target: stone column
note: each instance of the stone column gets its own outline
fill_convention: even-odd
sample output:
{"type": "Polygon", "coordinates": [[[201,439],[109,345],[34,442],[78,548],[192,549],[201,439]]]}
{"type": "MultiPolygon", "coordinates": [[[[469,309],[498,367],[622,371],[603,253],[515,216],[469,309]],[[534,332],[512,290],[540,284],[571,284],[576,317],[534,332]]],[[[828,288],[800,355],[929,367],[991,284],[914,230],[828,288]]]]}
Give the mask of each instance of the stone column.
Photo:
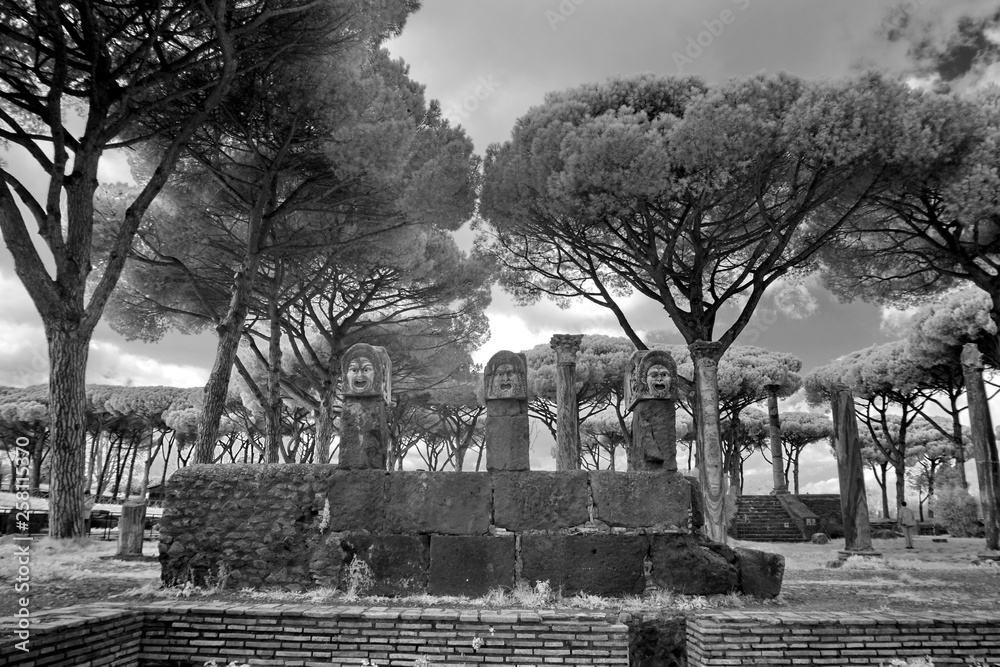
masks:
{"type": "Polygon", "coordinates": [[[116,553],[116,557],[141,557],[143,553],[143,540],[145,527],[146,505],[144,500],[129,499],[123,502],[118,525],[119,531],[118,545],[116,553]]]}
{"type": "Polygon", "coordinates": [[[484,394],[487,410],[485,429],[486,466],[488,471],[530,471],[530,438],[527,399],[527,368],[525,355],[504,350],[497,353],[488,361],[484,370],[484,394]]]}
{"type": "Polygon", "coordinates": [[[975,454],[975,460],[985,527],[986,549],[991,552],[1000,551],[1000,462],[983,377],[983,367],[982,356],[974,343],[964,345],[961,358],[966,387],[972,438],[975,454]]]}
{"type": "Polygon", "coordinates": [[[576,356],[579,350],[583,335],[557,334],[550,339],[550,345],[556,352],[557,361],[556,384],[557,415],[556,470],[578,470],[580,466],[579,423],[579,408],[576,394],[575,379],[576,356]]]}
{"type": "Polygon", "coordinates": [[[387,407],[391,399],[391,361],[383,348],[360,343],[351,347],[344,356],[342,363],[342,375],[344,391],[341,419],[339,467],[343,469],[386,469],[388,448],[390,439],[387,417],[387,407]]]}
{"type": "Polygon", "coordinates": [[[784,473],[783,450],[781,442],[780,424],[778,408],[778,392],[781,385],[771,384],[765,386],[768,396],[769,435],[770,441],[770,448],[772,460],[773,488],[772,494],[788,493],[788,484],[784,473]]]}
{"type": "Polygon", "coordinates": [[[840,552],[842,559],[857,554],[868,556],[880,555],[873,550],[861,451],[862,447],[858,432],[853,396],[847,386],[834,384],[829,387],[833,415],[834,443],[838,467],[843,525],[845,536],[845,549],[840,552]]]}

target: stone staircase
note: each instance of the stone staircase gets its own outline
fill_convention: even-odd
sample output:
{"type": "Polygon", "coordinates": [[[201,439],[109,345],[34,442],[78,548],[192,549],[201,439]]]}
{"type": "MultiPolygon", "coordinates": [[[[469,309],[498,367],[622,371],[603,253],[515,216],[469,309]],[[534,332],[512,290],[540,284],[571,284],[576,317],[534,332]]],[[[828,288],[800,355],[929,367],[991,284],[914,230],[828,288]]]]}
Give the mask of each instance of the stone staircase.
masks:
{"type": "Polygon", "coordinates": [[[730,525],[728,535],[736,539],[769,542],[804,542],[803,534],[775,496],[771,495],[744,495],[739,498],[736,515],[730,525]]]}

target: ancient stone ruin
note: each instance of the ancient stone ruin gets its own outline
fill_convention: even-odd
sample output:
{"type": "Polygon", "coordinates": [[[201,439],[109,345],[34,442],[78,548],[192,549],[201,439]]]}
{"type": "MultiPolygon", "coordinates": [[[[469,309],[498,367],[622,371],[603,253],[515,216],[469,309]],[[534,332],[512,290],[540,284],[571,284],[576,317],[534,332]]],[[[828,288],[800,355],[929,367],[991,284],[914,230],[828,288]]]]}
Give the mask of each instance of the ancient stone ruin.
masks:
{"type": "MultiPolygon", "coordinates": [[[[658,588],[685,594],[703,595],[736,592],[771,598],[779,594],[785,565],[781,556],[714,543],[703,536],[702,496],[697,481],[676,471],[674,411],[676,367],[668,353],[642,352],[633,357],[625,388],[636,425],[628,472],[580,470],[577,450],[575,469],[529,471],[527,406],[528,380],[525,356],[505,351],[495,354],[485,368],[487,472],[385,472],[388,438],[385,415],[390,398],[391,363],[382,348],[358,344],[344,355],[344,399],[340,465],[194,465],[171,476],[160,531],[160,558],[164,583],[213,581],[223,576],[234,587],[279,586],[294,590],[323,586],[376,595],[430,594],[480,596],[495,588],[543,582],[564,594],[627,595],[658,588]]],[[[572,387],[578,336],[555,340],[560,355],[561,391],[572,387]]],[[[564,466],[572,465],[572,437],[565,441],[564,466]]]]}

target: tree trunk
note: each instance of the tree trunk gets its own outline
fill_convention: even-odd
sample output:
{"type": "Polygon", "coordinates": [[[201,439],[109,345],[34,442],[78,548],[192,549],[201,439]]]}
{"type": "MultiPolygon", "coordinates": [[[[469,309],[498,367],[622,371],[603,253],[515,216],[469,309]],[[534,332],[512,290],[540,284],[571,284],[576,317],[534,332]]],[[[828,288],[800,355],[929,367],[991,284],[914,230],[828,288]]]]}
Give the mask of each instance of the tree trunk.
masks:
{"type": "Polygon", "coordinates": [[[795,495],[799,495],[800,491],[799,478],[800,467],[799,466],[799,456],[802,450],[798,450],[793,460],[793,469],[794,487],[794,491],[795,495]]]}
{"type": "Polygon", "coordinates": [[[85,492],[89,493],[93,487],[93,481],[94,475],[100,443],[100,437],[103,430],[102,425],[99,423],[97,430],[92,439],[88,459],[85,487],[85,492]]]}
{"type": "Polygon", "coordinates": [[[720,431],[718,389],[718,361],[723,352],[719,343],[698,341],[689,345],[694,367],[698,413],[697,441],[699,453],[699,473],[704,503],[705,533],[711,539],[724,545],[727,541],[727,504],[728,484],[724,465],[720,431]]]}
{"type": "Polygon", "coordinates": [[[975,450],[975,457],[986,539],[986,549],[992,551],[1000,550],[1000,461],[982,374],[983,364],[980,353],[974,344],[970,343],[964,346],[961,358],[966,386],[972,439],[975,450]]]}
{"type": "Polygon", "coordinates": [[[955,391],[949,391],[949,398],[951,406],[952,426],[952,435],[955,445],[955,466],[959,476],[960,483],[963,489],[968,489],[968,482],[966,477],[965,464],[966,461],[963,432],[958,407],[959,392],[955,391]]]}
{"type": "Polygon", "coordinates": [[[268,296],[268,309],[270,329],[269,336],[267,376],[267,404],[265,408],[266,448],[266,463],[278,463],[281,443],[281,423],[282,399],[280,383],[281,361],[282,360],[280,315],[278,305],[279,290],[283,272],[280,260],[278,260],[274,272],[273,280],[268,296]]]}
{"type": "Polygon", "coordinates": [[[556,470],[580,470],[579,417],[579,406],[575,383],[576,357],[583,335],[557,334],[550,339],[550,345],[556,352],[557,361],[556,380],[557,411],[556,448],[556,470]]]}
{"type": "Polygon", "coordinates": [[[340,374],[340,356],[332,354],[328,362],[327,374],[321,389],[322,393],[319,406],[315,413],[315,452],[314,463],[325,464],[330,462],[332,453],[331,446],[333,438],[336,434],[335,422],[337,399],[336,389],[340,374]]]}
{"type": "Polygon", "coordinates": [[[832,385],[830,389],[833,418],[835,451],[837,459],[841,496],[841,505],[845,539],[845,551],[873,551],[861,452],[862,448],[858,432],[853,396],[846,386],[832,385]]]}
{"type": "MultiPolygon", "coordinates": [[[[784,473],[783,450],[781,439],[780,423],[778,407],[778,391],[781,385],[767,385],[765,388],[768,394],[769,440],[772,462],[773,494],[787,493],[788,489],[787,480],[784,473]]],[[[795,478],[795,492],[798,493],[798,472],[796,463],[795,478]]]]}
{"type": "Polygon", "coordinates": [[[83,491],[86,456],[86,398],[85,377],[89,348],[90,335],[77,330],[63,331],[46,325],[50,367],[49,394],[49,409],[52,454],[50,480],[49,513],[49,536],[56,539],[84,537],[84,506],[83,491]]]}
{"type": "MultiPolygon", "coordinates": [[[[132,456],[129,468],[128,476],[126,480],[124,497],[126,501],[131,497],[131,486],[134,476],[134,468],[140,449],[138,441],[137,440],[134,447],[132,450],[132,456]]],[[[150,439],[152,439],[152,429],[150,429],[150,439]]]]}

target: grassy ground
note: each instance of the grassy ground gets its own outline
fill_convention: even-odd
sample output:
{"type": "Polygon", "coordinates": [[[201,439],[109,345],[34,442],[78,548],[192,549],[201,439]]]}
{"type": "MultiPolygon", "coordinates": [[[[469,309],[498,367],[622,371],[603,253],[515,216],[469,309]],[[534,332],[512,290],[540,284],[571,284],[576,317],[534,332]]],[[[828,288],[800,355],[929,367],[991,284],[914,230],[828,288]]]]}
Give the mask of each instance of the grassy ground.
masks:
{"type": "MultiPolygon", "coordinates": [[[[35,538],[30,547],[30,607],[33,612],[88,602],[105,601],[137,603],[160,599],[183,599],[189,601],[221,601],[430,606],[470,606],[492,608],[558,607],[644,611],[671,609],[688,611],[719,608],[772,609],[776,611],[1000,611],[1000,566],[974,564],[977,552],[984,550],[984,540],[946,537],[947,542],[933,542],[931,537],[918,537],[915,550],[904,550],[903,540],[875,540],[875,548],[883,553],[885,560],[846,563],[842,568],[829,568],[827,563],[838,560],[837,552],[843,542],[835,540],[828,545],[738,542],[734,544],[779,553],[787,559],[782,594],[774,601],[759,601],[734,595],[705,597],[676,596],[661,592],[650,597],[613,600],[584,596],[561,598],[543,585],[511,592],[499,592],[481,599],[418,597],[392,600],[359,597],[356,590],[352,594],[322,589],[302,593],[194,588],[160,588],[156,543],[145,544],[143,561],[115,560],[116,543],[96,540],[63,541],[35,538]]],[[[0,539],[0,590],[13,591],[18,574],[17,547],[9,536],[0,539]]],[[[0,595],[0,616],[8,616],[16,610],[18,595],[0,595]]]]}

